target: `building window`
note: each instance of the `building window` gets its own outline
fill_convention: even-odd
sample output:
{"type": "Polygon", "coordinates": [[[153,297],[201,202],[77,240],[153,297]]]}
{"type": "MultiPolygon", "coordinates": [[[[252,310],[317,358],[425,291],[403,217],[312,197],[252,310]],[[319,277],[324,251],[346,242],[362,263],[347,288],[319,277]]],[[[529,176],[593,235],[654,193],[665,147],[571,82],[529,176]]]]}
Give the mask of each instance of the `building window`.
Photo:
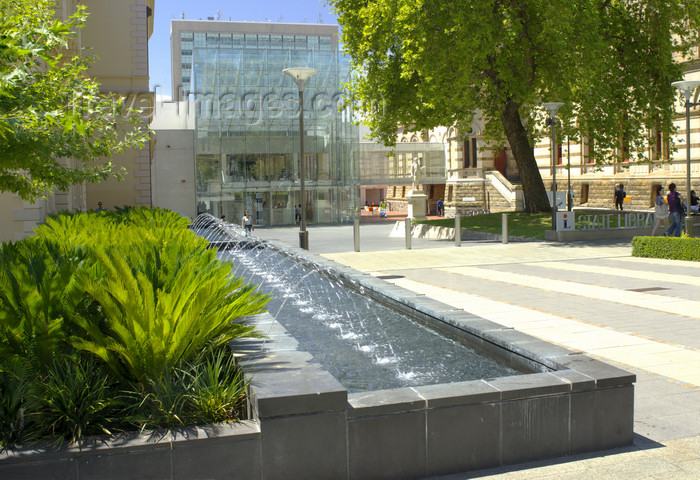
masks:
{"type": "Polygon", "coordinates": [[[477,157],[478,153],[477,144],[477,139],[472,137],[471,141],[472,149],[471,153],[472,163],[472,168],[477,168],[477,157]]]}
{"type": "Polygon", "coordinates": [[[562,144],[560,143],[558,144],[557,145],[557,152],[556,157],[557,161],[557,165],[562,165],[562,159],[563,155],[562,150],[562,144]]]}
{"type": "Polygon", "coordinates": [[[594,152],[595,144],[593,139],[586,137],[584,140],[583,150],[584,158],[585,163],[590,164],[594,163],[594,152]]]}
{"type": "Polygon", "coordinates": [[[580,204],[584,204],[588,203],[589,191],[589,183],[585,183],[581,185],[581,187],[580,204]]]}
{"type": "Polygon", "coordinates": [[[465,139],[463,143],[463,153],[464,157],[463,162],[463,168],[469,168],[471,164],[470,146],[470,142],[469,139],[465,139]]]}

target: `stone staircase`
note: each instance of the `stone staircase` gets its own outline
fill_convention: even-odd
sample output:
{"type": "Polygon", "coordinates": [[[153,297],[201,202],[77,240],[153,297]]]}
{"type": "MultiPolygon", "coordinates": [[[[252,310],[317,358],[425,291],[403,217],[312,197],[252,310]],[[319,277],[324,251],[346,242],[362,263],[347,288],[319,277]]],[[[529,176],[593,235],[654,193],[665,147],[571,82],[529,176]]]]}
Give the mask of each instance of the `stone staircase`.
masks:
{"type": "Polygon", "coordinates": [[[505,212],[522,210],[523,204],[522,185],[510,183],[499,171],[483,171],[479,169],[456,170],[446,183],[447,190],[446,195],[447,199],[445,209],[446,216],[453,216],[457,213],[462,215],[469,214],[475,211],[487,209],[493,212],[505,212]]]}

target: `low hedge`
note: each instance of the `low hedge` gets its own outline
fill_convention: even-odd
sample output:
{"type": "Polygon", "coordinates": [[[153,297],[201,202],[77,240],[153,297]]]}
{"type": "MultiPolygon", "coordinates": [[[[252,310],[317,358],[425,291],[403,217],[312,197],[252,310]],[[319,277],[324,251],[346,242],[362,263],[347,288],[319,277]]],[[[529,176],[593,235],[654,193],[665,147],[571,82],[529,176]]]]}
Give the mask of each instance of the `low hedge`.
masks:
{"type": "Polygon", "coordinates": [[[661,237],[639,236],[632,239],[632,256],[638,257],[657,258],[692,261],[700,261],[700,238],[682,237],[661,237]]]}

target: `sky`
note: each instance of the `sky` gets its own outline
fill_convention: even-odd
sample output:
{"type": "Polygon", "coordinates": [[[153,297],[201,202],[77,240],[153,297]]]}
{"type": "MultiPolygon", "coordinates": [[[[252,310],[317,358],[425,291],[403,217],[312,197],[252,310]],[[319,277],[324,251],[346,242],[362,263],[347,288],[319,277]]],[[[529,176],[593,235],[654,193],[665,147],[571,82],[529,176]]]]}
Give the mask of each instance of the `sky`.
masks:
{"type": "Polygon", "coordinates": [[[337,24],[337,18],[324,0],[249,0],[245,1],[205,0],[156,0],[154,11],[154,31],[149,42],[149,63],[150,89],[158,95],[171,96],[171,85],[170,23],[171,19],[180,19],[183,12],[186,19],[197,20],[220,16],[221,20],[265,22],[265,21],[295,23],[319,23],[319,17],[324,24],[337,24]]]}

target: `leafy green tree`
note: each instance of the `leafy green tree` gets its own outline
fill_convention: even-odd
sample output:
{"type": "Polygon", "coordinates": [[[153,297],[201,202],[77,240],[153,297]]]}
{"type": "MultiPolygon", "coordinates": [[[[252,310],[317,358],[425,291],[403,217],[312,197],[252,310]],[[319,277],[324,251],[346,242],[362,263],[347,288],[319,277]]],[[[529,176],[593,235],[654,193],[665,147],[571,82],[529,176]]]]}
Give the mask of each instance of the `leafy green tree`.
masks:
{"type": "Polygon", "coordinates": [[[100,94],[99,84],[86,75],[90,59],[75,49],[79,28],[83,26],[87,16],[83,6],[78,6],[75,14],[64,22],[55,17],[56,0],[0,0],[0,191],[12,192],[31,200],[44,195],[51,188],[65,189],[74,184],[104,180],[111,174],[122,175],[108,159],[114,154],[133,148],[141,148],[149,137],[147,127],[137,114],[126,109],[121,100],[100,94]]]}
{"type": "Polygon", "coordinates": [[[344,46],[352,58],[354,74],[350,89],[376,138],[393,146],[398,125],[416,131],[454,124],[467,133],[476,113],[486,121],[485,137],[497,145],[509,141],[525,192],[525,211],[548,211],[550,207],[532,148],[539,135],[546,134],[542,102],[556,101],[566,102],[559,115],[570,138],[582,135],[591,146],[592,158],[599,164],[642,155],[649,145],[649,131],[671,132],[674,91],[669,83],[682,77],[682,70],[673,54],[687,54],[691,45],[696,45],[700,4],[695,0],[453,0],[329,0],[339,15],[344,46]]]}

